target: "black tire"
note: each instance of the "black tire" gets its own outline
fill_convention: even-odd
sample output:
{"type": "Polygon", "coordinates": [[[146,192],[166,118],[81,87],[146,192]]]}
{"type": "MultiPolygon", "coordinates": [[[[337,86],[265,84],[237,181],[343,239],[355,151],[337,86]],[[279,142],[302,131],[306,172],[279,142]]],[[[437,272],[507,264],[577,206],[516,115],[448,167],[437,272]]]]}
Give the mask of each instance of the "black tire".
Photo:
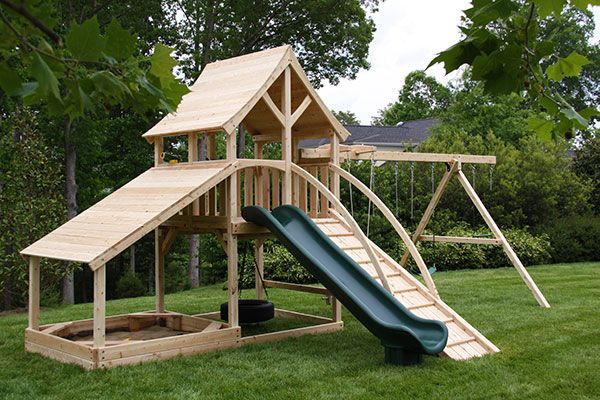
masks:
{"type": "MultiPolygon", "coordinates": [[[[240,299],[238,302],[239,317],[238,317],[240,325],[241,324],[264,322],[274,318],[274,304],[270,301],[266,300],[248,299],[240,299]]],[[[220,318],[226,322],[228,319],[228,302],[221,304],[220,309],[220,318]]]]}

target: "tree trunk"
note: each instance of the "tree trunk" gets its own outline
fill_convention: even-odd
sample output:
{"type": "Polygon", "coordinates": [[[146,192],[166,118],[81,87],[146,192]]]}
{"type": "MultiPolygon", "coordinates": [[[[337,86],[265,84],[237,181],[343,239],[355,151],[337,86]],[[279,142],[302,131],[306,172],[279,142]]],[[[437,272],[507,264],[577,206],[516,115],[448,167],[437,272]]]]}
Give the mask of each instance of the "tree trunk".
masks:
{"type": "Polygon", "coordinates": [[[188,274],[190,282],[192,288],[196,288],[199,287],[199,257],[200,239],[200,235],[195,234],[190,236],[189,257],[189,261],[188,274]]]}
{"type": "Polygon", "coordinates": [[[135,248],[135,244],[132,244],[130,247],[130,255],[129,253],[130,259],[130,272],[133,274],[135,274],[136,267],[135,248]]]}
{"type": "MultiPolygon", "coordinates": [[[[202,32],[202,50],[200,50],[200,35],[196,34],[194,38],[194,59],[196,62],[196,69],[199,73],[210,61],[210,49],[214,34],[216,11],[216,5],[214,0],[209,0],[206,5],[206,14],[205,23],[202,32]]],[[[193,288],[200,286],[200,235],[190,235],[190,242],[188,262],[188,275],[193,288]]],[[[198,161],[203,161],[207,159],[206,148],[207,140],[206,135],[202,135],[202,138],[198,142],[198,161]]],[[[200,32],[200,29],[196,29],[195,32],[200,32]]]]}
{"type": "MultiPolygon", "coordinates": [[[[201,282],[200,263],[200,258],[199,254],[200,250],[200,237],[197,233],[193,235],[190,235],[189,242],[188,274],[192,289],[193,288],[198,288],[201,282]]],[[[203,161],[207,159],[206,148],[207,150],[207,140],[206,135],[203,135],[198,142],[198,160],[203,161]]]]}
{"type": "Polygon", "coordinates": [[[238,128],[237,147],[237,156],[238,158],[242,158],[245,148],[245,141],[246,143],[245,136],[245,130],[241,122],[238,128]]]}
{"type": "MultiPolygon", "coordinates": [[[[76,147],[73,135],[73,125],[69,119],[65,118],[64,128],[65,150],[65,180],[66,188],[65,197],[67,208],[67,220],[74,218],[77,214],[77,203],[76,164],[76,147]]],[[[71,272],[63,278],[63,302],[69,304],[74,304],[74,273],[71,272]]],[[[69,267],[68,261],[66,266],[69,267]]]]}

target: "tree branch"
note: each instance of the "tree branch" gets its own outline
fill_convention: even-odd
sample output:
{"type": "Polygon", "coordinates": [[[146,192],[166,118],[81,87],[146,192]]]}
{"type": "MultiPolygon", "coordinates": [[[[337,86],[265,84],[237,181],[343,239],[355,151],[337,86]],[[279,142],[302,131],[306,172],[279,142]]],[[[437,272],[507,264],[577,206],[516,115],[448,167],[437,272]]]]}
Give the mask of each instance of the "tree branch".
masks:
{"type": "Polygon", "coordinates": [[[16,4],[9,0],[0,0],[0,4],[4,5],[22,16],[49,37],[52,41],[62,47],[62,41],[59,35],[54,32],[41,21],[36,17],[31,14],[24,5],[20,4],[16,4]]]}

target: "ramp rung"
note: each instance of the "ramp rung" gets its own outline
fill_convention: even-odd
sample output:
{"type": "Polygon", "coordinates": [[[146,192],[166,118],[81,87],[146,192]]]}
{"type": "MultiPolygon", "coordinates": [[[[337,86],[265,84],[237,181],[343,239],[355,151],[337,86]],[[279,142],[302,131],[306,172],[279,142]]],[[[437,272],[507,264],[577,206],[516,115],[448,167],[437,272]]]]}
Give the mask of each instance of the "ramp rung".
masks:
{"type": "Polygon", "coordinates": [[[424,303],[407,307],[410,311],[414,310],[431,306],[433,306],[436,304],[433,302],[426,302],[424,303]]]}
{"type": "Polygon", "coordinates": [[[335,233],[326,233],[327,236],[332,237],[343,237],[354,236],[354,234],[349,232],[339,232],[335,233]]]}
{"type": "Polygon", "coordinates": [[[346,250],[358,250],[363,249],[363,246],[361,245],[356,245],[354,246],[347,246],[341,247],[341,249],[346,250]]]}
{"type": "Polygon", "coordinates": [[[415,287],[408,287],[406,288],[405,288],[394,290],[394,294],[399,294],[413,291],[417,291],[419,290],[415,287]]]}
{"type": "Polygon", "coordinates": [[[467,343],[474,341],[476,341],[476,338],[472,337],[468,337],[470,338],[464,338],[447,343],[447,347],[450,347],[459,345],[467,343]]]}

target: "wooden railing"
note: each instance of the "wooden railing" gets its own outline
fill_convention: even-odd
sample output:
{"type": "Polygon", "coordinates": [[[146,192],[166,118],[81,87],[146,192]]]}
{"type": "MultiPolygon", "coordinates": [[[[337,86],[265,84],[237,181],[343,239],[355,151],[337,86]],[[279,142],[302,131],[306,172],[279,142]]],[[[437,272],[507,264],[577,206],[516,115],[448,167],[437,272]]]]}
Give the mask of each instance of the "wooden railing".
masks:
{"type": "MultiPolygon", "coordinates": [[[[248,205],[258,205],[271,210],[283,204],[283,183],[284,163],[278,160],[239,160],[240,166],[238,172],[238,188],[240,209],[248,205]]],[[[298,207],[312,217],[326,217],[331,204],[330,200],[314,185],[307,183],[306,179],[302,179],[295,173],[292,180],[292,204],[298,207]]],[[[303,169],[331,192],[330,170],[327,164],[305,166],[303,169]]]]}
{"type": "Polygon", "coordinates": [[[406,246],[408,251],[415,261],[428,288],[434,296],[439,297],[435,284],[427,267],[411,238],[404,228],[391,211],[380,198],[358,179],[337,165],[333,164],[329,164],[329,168],[331,172],[336,174],[347,181],[354,186],[370,200],[374,206],[378,208],[398,234],[406,246]]]}
{"type": "MultiPolygon", "coordinates": [[[[356,222],[340,201],[329,188],[330,182],[329,165],[310,166],[305,169],[298,165],[292,164],[293,179],[292,180],[294,204],[304,210],[310,216],[316,217],[329,215],[330,208],[338,212],[364,248],[383,285],[387,290],[391,291],[390,285],[371,244],[356,222]]],[[[256,160],[237,160],[239,208],[250,205],[259,205],[268,209],[272,209],[280,205],[282,201],[282,175],[286,165],[280,160],[256,160]]],[[[218,190],[222,186],[217,186],[216,209],[210,208],[207,212],[214,212],[218,214],[202,214],[206,215],[219,215],[220,210],[226,210],[226,204],[222,204],[221,200],[227,197],[218,190]]],[[[210,205],[211,197],[204,201],[210,205]]]]}

